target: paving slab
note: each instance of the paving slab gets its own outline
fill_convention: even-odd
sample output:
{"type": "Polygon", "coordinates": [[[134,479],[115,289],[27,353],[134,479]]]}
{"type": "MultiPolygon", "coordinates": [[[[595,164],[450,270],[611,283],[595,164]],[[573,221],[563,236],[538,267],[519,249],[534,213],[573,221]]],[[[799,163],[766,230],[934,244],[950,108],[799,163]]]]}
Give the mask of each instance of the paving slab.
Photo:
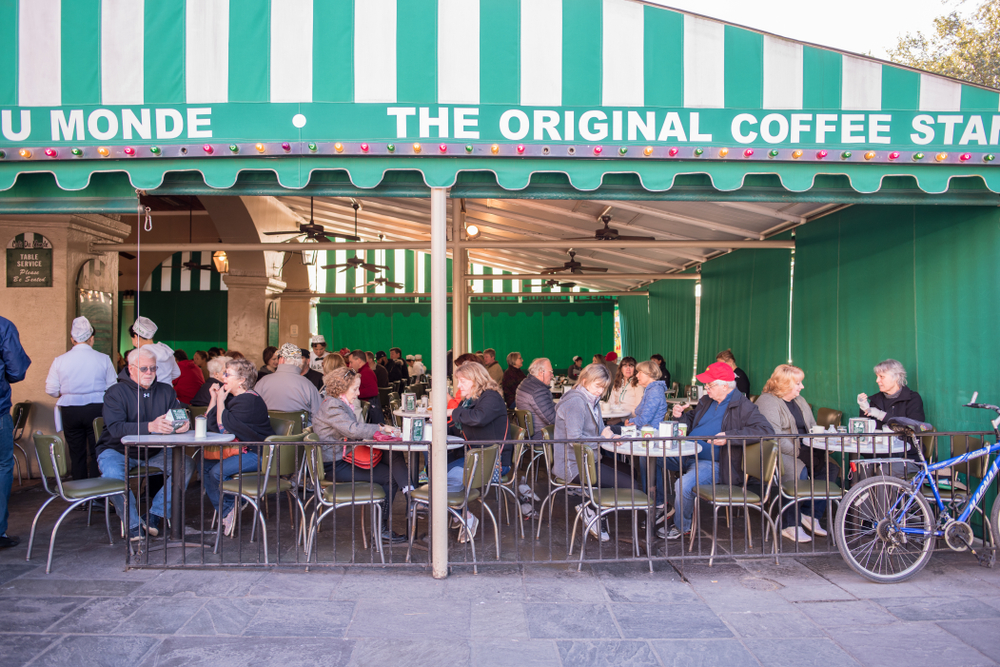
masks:
{"type": "Polygon", "coordinates": [[[210,570],[191,570],[164,570],[160,575],[138,587],[132,594],[138,596],[185,596],[208,597],[244,597],[269,573],[263,570],[237,571],[224,569],[210,570]]]}
{"type": "Polygon", "coordinates": [[[916,598],[910,597],[891,597],[873,598],[874,602],[884,607],[890,613],[903,620],[914,621],[972,619],[993,619],[1000,618],[1000,610],[984,603],[980,600],[954,596],[940,597],[921,596],[916,598]]]}
{"type": "Polygon", "coordinates": [[[139,636],[79,635],[69,635],[54,644],[31,663],[32,667],[64,667],[69,664],[78,667],[108,667],[114,665],[137,665],[159,642],[159,638],[139,636]]]}
{"type": "Polygon", "coordinates": [[[181,635],[202,636],[238,636],[244,634],[252,621],[265,603],[265,599],[246,599],[214,598],[206,600],[203,606],[176,632],[181,635]]]}
{"type": "Polygon", "coordinates": [[[86,601],[78,598],[46,597],[11,597],[3,600],[2,606],[3,610],[1,626],[4,632],[43,632],[67,616],[86,601]]]}
{"type": "Polygon", "coordinates": [[[847,600],[843,601],[814,602],[797,604],[796,608],[815,622],[818,626],[825,628],[843,626],[864,626],[885,625],[895,623],[899,620],[880,606],[868,600],[847,600]]]}
{"type": "Polygon", "coordinates": [[[349,664],[354,647],[354,641],[336,638],[323,639],[309,638],[264,638],[168,637],[147,656],[140,667],[187,667],[191,665],[210,665],[214,667],[244,667],[248,665],[280,665],[284,667],[313,667],[319,663],[327,667],[342,667],[349,664]]]}
{"type": "Polygon", "coordinates": [[[660,667],[656,655],[649,643],[644,641],[629,640],[609,641],[580,640],[576,641],[558,641],[557,646],[563,665],[571,665],[575,667],[660,667]]]}
{"type": "Polygon", "coordinates": [[[733,639],[681,639],[677,640],[656,640],[649,642],[665,667],[759,667],[759,663],[740,641],[733,639]]]}
{"type": "Polygon", "coordinates": [[[911,667],[939,667],[943,665],[967,667],[993,667],[996,663],[985,655],[935,624],[929,623],[899,623],[888,630],[882,627],[831,628],[829,633],[835,641],[866,667],[897,667],[902,664],[911,667]]]}
{"type": "Polygon", "coordinates": [[[606,605],[584,604],[563,604],[525,603],[524,608],[528,623],[529,634],[531,638],[571,639],[621,638],[616,624],[606,605]]]}
{"type": "Polygon", "coordinates": [[[963,621],[946,621],[937,623],[937,625],[989,658],[994,661],[1000,663],[1000,635],[991,628],[985,631],[980,624],[963,621]]]}
{"type": "MultiPolygon", "coordinates": [[[[754,638],[745,640],[746,646],[764,667],[859,667],[859,663],[841,648],[828,638],[796,638],[780,639],[754,638]]],[[[897,665],[903,663],[891,663],[897,665]]]]}
{"type": "Polygon", "coordinates": [[[78,597],[109,596],[127,596],[134,592],[144,584],[139,581],[86,579],[53,579],[17,578],[0,585],[0,596],[17,595],[74,596],[78,597]]]}
{"type": "Polygon", "coordinates": [[[514,664],[520,667],[562,667],[556,643],[550,640],[507,639],[501,640],[494,640],[477,641],[472,648],[472,664],[478,667],[509,667],[514,664]]]}
{"type": "Polygon", "coordinates": [[[202,608],[206,601],[198,598],[173,598],[169,599],[147,599],[140,608],[114,628],[108,628],[108,633],[130,635],[162,635],[175,633],[202,608]]]}
{"type": "Polygon", "coordinates": [[[663,605],[655,604],[611,604],[610,608],[626,638],[731,638],[732,633],[713,611],[704,603],[663,605]]]}
{"type": "Polygon", "coordinates": [[[267,599],[262,604],[243,634],[247,636],[268,637],[315,637],[319,638],[344,637],[346,629],[351,622],[355,608],[355,602],[287,599],[283,600],[267,599]]]}
{"type": "Polygon", "coordinates": [[[8,667],[19,667],[25,664],[47,649],[50,645],[59,640],[59,636],[55,635],[29,634],[5,634],[0,639],[0,663],[8,667]]]}
{"type": "Polygon", "coordinates": [[[773,612],[765,611],[755,611],[733,612],[720,614],[721,619],[734,629],[738,636],[748,638],[780,638],[819,637],[824,635],[823,629],[796,608],[788,611],[773,612]]]}
{"type": "Polygon", "coordinates": [[[118,626],[147,603],[145,598],[125,597],[102,598],[98,597],[88,599],[51,628],[51,632],[81,634],[93,633],[98,634],[107,633],[118,626]]]}
{"type": "Polygon", "coordinates": [[[482,601],[473,601],[471,605],[471,637],[476,638],[493,638],[502,637],[510,639],[525,639],[529,637],[527,620],[523,603],[482,601]]]}
{"type": "MultiPolygon", "coordinates": [[[[384,637],[369,637],[353,640],[353,650],[346,662],[329,664],[343,664],[352,667],[378,667],[388,665],[395,667],[467,667],[474,664],[471,659],[471,646],[467,640],[453,640],[444,642],[439,639],[431,639],[421,640],[409,638],[400,638],[384,637]]],[[[327,666],[326,655],[322,655],[322,661],[297,663],[293,666],[283,663],[282,667],[293,667],[321,664],[327,666]]]]}
{"type": "Polygon", "coordinates": [[[394,638],[425,640],[445,640],[468,639],[471,634],[471,604],[446,600],[403,601],[388,599],[363,599],[358,601],[356,609],[346,635],[353,638],[368,637],[382,638],[388,633],[394,638]]]}

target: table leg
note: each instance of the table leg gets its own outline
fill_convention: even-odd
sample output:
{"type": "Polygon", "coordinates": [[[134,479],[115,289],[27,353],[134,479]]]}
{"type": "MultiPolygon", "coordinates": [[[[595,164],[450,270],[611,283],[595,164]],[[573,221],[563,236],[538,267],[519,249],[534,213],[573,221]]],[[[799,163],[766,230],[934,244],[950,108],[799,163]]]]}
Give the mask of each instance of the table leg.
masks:
{"type": "Polygon", "coordinates": [[[170,518],[171,522],[170,531],[170,540],[181,541],[184,535],[183,512],[184,481],[185,477],[184,452],[183,447],[171,447],[171,453],[172,461],[171,478],[172,492],[170,518]]]}

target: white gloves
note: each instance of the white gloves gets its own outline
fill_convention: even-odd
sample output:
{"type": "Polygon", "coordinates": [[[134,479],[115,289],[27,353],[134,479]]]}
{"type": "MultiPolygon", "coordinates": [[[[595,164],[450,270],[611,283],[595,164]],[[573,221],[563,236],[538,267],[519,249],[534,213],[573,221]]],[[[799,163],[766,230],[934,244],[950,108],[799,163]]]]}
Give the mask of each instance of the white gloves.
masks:
{"type": "Polygon", "coordinates": [[[870,406],[867,395],[864,393],[860,393],[857,397],[857,402],[861,410],[865,412],[869,412],[870,406]]]}
{"type": "Polygon", "coordinates": [[[883,421],[886,417],[886,413],[876,408],[868,408],[867,414],[871,417],[879,421],[883,421]]]}

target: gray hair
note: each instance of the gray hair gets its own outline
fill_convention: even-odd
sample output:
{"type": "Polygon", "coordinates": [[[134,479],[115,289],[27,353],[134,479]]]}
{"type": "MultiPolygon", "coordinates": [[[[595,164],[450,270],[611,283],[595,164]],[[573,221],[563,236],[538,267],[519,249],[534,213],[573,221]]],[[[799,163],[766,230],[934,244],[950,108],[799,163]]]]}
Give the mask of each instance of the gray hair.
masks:
{"type": "Polygon", "coordinates": [[[609,370],[605,365],[598,363],[591,363],[582,369],[577,381],[577,384],[581,386],[599,384],[606,388],[612,379],[609,370]]]}
{"type": "Polygon", "coordinates": [[[240,378],[244,390],[250,390],[254,387],[257,377],[257,370],[253,363],[243,357],[239,359],[231,359],[227,361],[225,367],[228,372],[232,372],[240,378]]]}
{"type": "Polygon", "coordinates": [[[549,359],[543,357],[534,359],[530,365],[528,371],[529,374],[537,377],[542,371],[545,365],[548,364],[551,368],[551,363],[549,359]]]}
{"type": "Polygon", "coordinates": [[[875,374],[885,374],[891,376],[900,387],[906,386],[907,382],[907,373],[904,366],[898,361],[894,359],[888,359],[881,362],[874,367],[875,374]]]}
{"type": "Polygon", "coordinates": [[[506,358],[507,364],[509,366],[513,364],[514,360],[522,358],[521,352],[513,351],[508,354],[506,358]]]}
{"type": "Polygon", "coordinates": [[[126,360],[129,365],[137,365],[139,357],[156,360],[155,353],[150,350],[145,350],[142,348],[135,348],[126,354],[126,360]]]}
{"type": "Polygon", "coordinates": [[[211,359],[207,362],[206,366],[209,372],[209,374],[213,376],[225,370],[227,363],[233,359],[231,357],[223,356],[219,356],[211,359]]]}

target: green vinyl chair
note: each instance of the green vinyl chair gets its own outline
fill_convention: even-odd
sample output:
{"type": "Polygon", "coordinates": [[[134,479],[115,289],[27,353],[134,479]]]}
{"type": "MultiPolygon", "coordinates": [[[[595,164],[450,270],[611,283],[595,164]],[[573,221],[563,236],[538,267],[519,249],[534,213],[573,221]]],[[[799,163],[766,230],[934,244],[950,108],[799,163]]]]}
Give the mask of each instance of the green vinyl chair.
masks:
{"type": "Polygon", "coordinates": [[[49,496],[36,513],[31,527],[26,560],[30,561],[37,524],[41,515],[48,505],[57,499],[62,499],[69,504],[54,525],[51,533],[46,570],[50,574],[55,540],[59,527],[67,515],[80,504],[90,501],[105,499],[105,521],[110,544],[114,544],[110,527],[109,498],[120,494],[124,495],[126,487],[123,481],[104,477],[90,478],[81,480],[63,481],[63,477],[68,474],[68,449],[62,439],[58,436],[37,433],[33,436],[36,457],[45,491],[49,496]]]}
{"type": "MultiPolygon", "coordinates": [[[[18,441],[23,437],[23,434],[32,405],[31,401],[24,401],[14,405],[11,412],[12,416],[13,428],[12,436],[15,452],[20,452],[22,458],[26,469],[28,478],[32,480],[32,471],[26,451],[18,441]]],[[[23,485],[21,465],[16,456],[13,456],[14,463],[17,470],[18,482],[18,486],[23,485]]]]}

